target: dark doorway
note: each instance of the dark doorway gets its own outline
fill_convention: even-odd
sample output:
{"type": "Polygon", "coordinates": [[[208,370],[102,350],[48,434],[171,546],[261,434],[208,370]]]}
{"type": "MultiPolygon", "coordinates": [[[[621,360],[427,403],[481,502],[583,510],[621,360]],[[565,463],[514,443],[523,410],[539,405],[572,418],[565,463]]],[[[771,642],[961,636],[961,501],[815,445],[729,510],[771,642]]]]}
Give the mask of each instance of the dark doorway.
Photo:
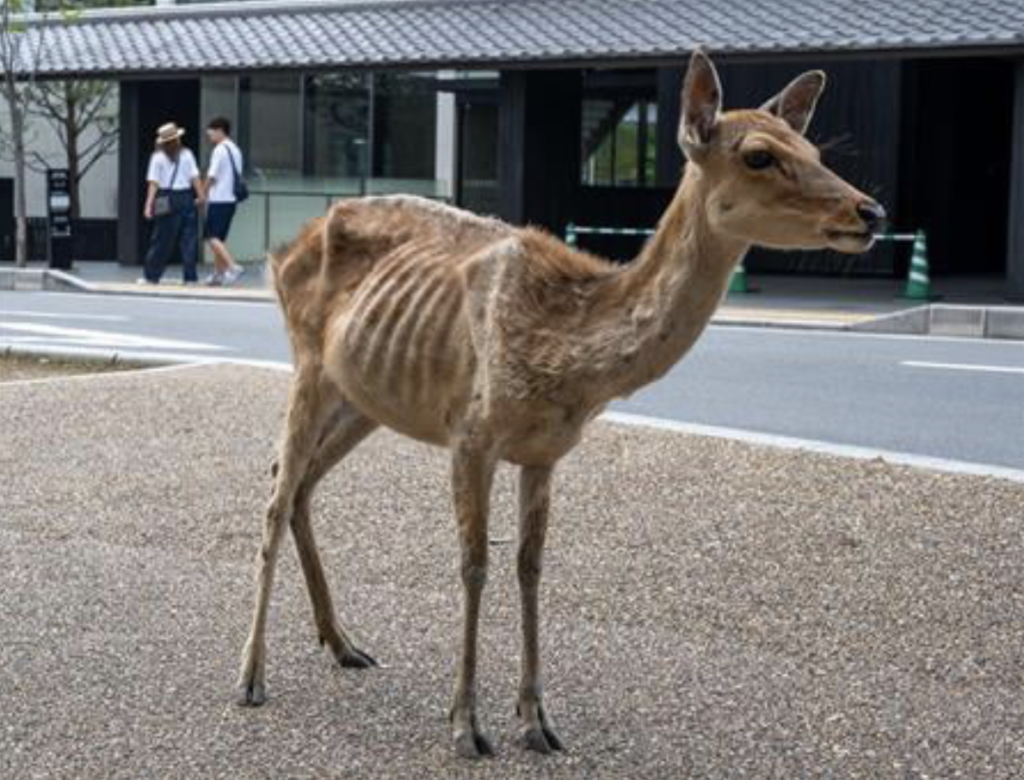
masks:
{"type": "Polygon", "coordinates": [[[457,132],[455,202],[459,206],[478,213],[492,215],[497,214],[499,209],[498,186],[498,101],[495,93],[464,92],[457,95],[457,132]]]}
{"type": "Polygon", "coordinates": [[[1009,60],[909,61],[904,69],[900,209],[906,225],[927,230],[930,267],[934,274],[1005,274],[1012,120],[1013,66],[1009,60]]]}
{"type": "Polygon", "coordinates": [[[13,179],[7,178],[0,178],[0,261],[13,261],[15,253],[14,221],[13,214],[14,210],[13,185],[13,179]]]}
{"type": "Polygon", "coordinates": [[[196,79],[176,80],[131,81],[122,83],[120,92],[121,100],[119,166],[119,217],[118,250],[120,262],[130,264],[141,264],[148,241],[149,227],[141,217],[145,186],[145,176],[150,156],[154,150],[154,143],[157,127],[171,121],[186,129],[185,144],[192,149],[198,160],[200,147],[204,141],[200,121],[200,81],[196,79]]]}

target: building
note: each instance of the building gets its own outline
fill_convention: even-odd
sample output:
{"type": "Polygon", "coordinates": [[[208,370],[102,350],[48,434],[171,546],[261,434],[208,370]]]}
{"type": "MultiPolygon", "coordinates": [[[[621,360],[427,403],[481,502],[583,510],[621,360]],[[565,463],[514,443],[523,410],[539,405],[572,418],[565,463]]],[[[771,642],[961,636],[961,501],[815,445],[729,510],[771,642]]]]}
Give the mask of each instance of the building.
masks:
{"type": "MultiPolygon", "coordinates": [[[[937,274],[992,274],[1005,278],[1007,295],[1024,297],[1024,0],[775,0],[380,0],[334,2],[247,2],[89,12],[73,23],[39,22],[32,29],[45,43],[42,77],[113,78],[120,82],[117,245],[121,262],[137,263],[145,231],[139,212],[142,173],[155,126],[171,118],[186,126],[195,142],[205,119],[220,113],[235,121],[255,194],[242,211],[237,235],[241,255],[260,254],[338,197],[367,192],[414,192],[562,232],[567,223],[650,227],[666,203],[682,167],[675,141],[680,79],[690,50],[702,44],[720,65],[729,106],[759,105],[802,69],[824,68],[831,80],[812,129],[832,167],[886,204],[899,230],[927,229],[933,270],[937,274]]],[[[861,259],[831,254],[755,253],[751,266],[782,271],[898,275],[906,269],[907,249],[887,243],[861,259]]],[[[625,257],[637,248],[625,240],[607,239],[594,248],[625,257]]]]}

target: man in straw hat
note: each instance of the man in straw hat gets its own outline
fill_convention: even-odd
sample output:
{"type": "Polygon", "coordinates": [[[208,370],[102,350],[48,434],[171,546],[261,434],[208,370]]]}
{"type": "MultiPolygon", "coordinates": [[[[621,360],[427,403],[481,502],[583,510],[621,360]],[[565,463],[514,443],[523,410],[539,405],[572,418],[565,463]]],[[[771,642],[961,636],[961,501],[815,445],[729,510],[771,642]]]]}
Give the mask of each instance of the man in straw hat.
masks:
{"type": "Polygon", "coordinates": [[[156,138],[156,148],[150,159],[147,174],[147,190],[144,208],[144,218],[154,221],[149,246],[145,259],[144,277],[138,281],[145,284],[158,284],[174,251],[175,245],[179,247],[183,268],[183,281],[187,284],[197,282],[198,222],[197,207],[203,200],[203,189],[194,155],[181,141],[186,131],[171,121],[159,127],[156,138]]]}

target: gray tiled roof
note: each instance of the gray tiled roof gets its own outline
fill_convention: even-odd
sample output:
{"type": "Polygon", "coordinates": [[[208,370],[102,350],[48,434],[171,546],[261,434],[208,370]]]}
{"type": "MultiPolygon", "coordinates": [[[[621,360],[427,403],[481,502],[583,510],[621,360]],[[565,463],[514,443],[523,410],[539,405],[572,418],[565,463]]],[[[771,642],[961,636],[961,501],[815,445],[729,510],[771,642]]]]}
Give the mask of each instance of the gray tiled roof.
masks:
{"type": "Polygon", "coordinates": [[[1012,50],[1024,55],[1024,0],[375,0],[348,0],[344,2],[274,2],[198,5],[86,14],[73,23],[46,22],[34,30],[47,39],[40,72],[51,75],[301,68],[364,66],[430,67],[444,65],[495,66],[512,64],[665,60],[683,56],[699,44],[715,53],[754,56],[775,53],[909,51],[925,49],[1012,50]]]}

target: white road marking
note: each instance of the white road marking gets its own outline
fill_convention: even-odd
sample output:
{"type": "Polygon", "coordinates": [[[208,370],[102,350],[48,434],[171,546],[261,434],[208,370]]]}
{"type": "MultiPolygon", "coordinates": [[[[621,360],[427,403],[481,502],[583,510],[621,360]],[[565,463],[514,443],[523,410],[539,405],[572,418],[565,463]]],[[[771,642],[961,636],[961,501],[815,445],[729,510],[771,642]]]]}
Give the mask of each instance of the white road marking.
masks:
{"type": "Polygon", "coordinates": [[[944,472],[1002,478],[1024,484],[1024,470],[1001,466],[900,452],[861,446],[849,445],[770,434],[731,428],[688,423],[621,412],[605,412],[598,418],[605,421],[627,425],[659,429],[695,435],[726,439],[790,450],[803,450],[859,460],[882,459],[894,463],[944,472]]]}
{"type": "Polygon", "coordinates": [[[0,322],[0,329],[24,335],[7,336],[5,340],[22,344],[36,343],[45,344],[66,344],[76,346],[107,347],[113,348],[191,350],[206,352],[227,351],[226,347],[205,343],[117,333],[107,331],[65,327],[44,324],[0,322]]]}
{"type": "Polygon", "coordinates": [[[72,319],[93,320],[117,322],[122,322],[127,321],[129,317],[122,315],[108,315],[86,314],[64,313],[54,313],[18,310],[0,310],[0,315],[4,316],[49,319],[72,319]]]}
{"type": "Polygon", "coordinates": [[[915,368],[935,369],[961,371],[971,371],[993,373],[1024,374],[1024,367],[971,364],[948,363],[919,361],[901,361],[900,365],[915,368]]]}

